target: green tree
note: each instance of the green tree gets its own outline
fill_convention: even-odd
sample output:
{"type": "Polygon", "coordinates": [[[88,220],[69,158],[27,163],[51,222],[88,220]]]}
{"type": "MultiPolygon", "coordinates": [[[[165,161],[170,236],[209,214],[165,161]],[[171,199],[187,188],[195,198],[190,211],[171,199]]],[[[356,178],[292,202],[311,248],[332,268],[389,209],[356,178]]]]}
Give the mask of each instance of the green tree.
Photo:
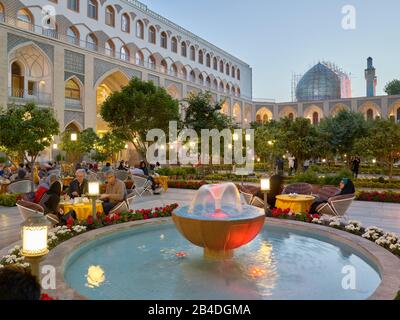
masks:
{"type": "Polygon", "coordinates": [[[391,179],[393,176],[393,168],[394,160],[397,158],[400,151],[400,125],[388,119],[377,119],[370,123],[370,127],[366,136],[358,140],[355,145],[355,151],[361,155],[374,157],[385,165],[389,176],[391,179]]]}
{"type": "Polygon", "coordinates": [[[146,82],[134,77],[120,92],[115,92],[108,97],[101,107],[101,115],[115,134],[122,140],[131,142],[142,156],[145,156],[147,150],[146,137],[148,132],[152,129],[160,129],[167,133],[170,121],[179,121],[179,102],[171,97],[164,88],[155,86],[151,81],[146,82]]]}
{"type": "Polygon", "coordinates": [[[40,153],[51,145],[54,136],[59,134],[59,124],[54,115],[52,110],[47,108],[40,108],[31,102],[23,106],[11,106],[7,109],[0,108],[0,144],[3,150],[9,158],[14,155],[21,155],[26,162],[33,168],[36,161],[40,153]]]}
{"type": "Polygon", "coordinates": [[[86,154],[90,154],[99,138],[92,128],[89,128],[77,133],[77,140],[72,142],[71,137],[72,131],[67,130],[62,133],[61,140],[61,149],[66,152],[68,161],[75,163],[79,162],[81,160],[82,156],[86,154]]]}
{"type": "Polygon", "coordinates": [[[386,84],[384,90],[388,95],[399,95],[400,93],[400,80],[396,79],[395,79],[386,84]]]}
{"type": "Polygon", "coordinates": [[[98,139],[95,145],[95,153],[93,157],[96,161],[105,161],[110,159],[113,164],[115,161],[115,155],[119,152],[125,148],[125,141],[112,132],[108,132],[98,139]]]}
{"type": "Polygon", "coordinates": [[[317,128],[307,119],[303,118],[296,118],[294,121],[288,118],[280,119],[279,126],[279,136],[276,141],[277,145],[277,148],[287,151],[297,159],[298,163],[298,168],[300,168],[305,160],[314,157],[320,156],[321,152],[320,148],[318,145],[319,140],[317,128]]]}
{"type": "Polygon", "coordinates": [[[342,155],[349,154],[353,151],[355,142],[360,138],[366,135],[368,129],[368,125],[362,114],[351,111],[342,110],[334,117],[323,118],[318,128],[320,140],[318,144],[323,152],[325,157],[334,156],[338,154],[342,155]]]}
{"type": "MultiPolygon", "coordinates": [[[[200,92],[196,94],[191,94],[183,101],[187,103],[185,111],[185,115],[183,123],[184,127],[195,131],[200,139],[202,129],[211,130],[216,129],[220,131],[227,129],[233,129],[234,125],[231,118],[221,112],[224,101],[223,100],[215,103],[212,100],[211,92],[207,91],[205,92],[200,92]]],[[[222,158],[224,150],[223,145],[224,141],[221,141],[220,154],[222,158]]],[[[198,141],[198,146],[201,151],[201,141],[198,141]]],[[[212,151],[212,144],[209,140],[210,147],[209,150],[212,151]]],[[[210,158],[210,164],[212,161],[212,154],[210,158]]]]}

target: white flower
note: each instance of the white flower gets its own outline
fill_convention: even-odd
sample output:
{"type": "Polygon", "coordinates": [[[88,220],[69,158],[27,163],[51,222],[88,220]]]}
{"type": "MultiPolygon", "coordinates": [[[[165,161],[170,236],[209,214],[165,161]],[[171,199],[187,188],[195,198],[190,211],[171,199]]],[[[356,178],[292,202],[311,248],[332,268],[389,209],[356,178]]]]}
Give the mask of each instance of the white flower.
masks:
{"type": "Polygon", "coordinates": [[[315,217],[312,221],[312,223],[317,224],[322,224],[323,223],[320,219],[316,218],[315,217]]]}
{"type": "Polygon", "coordinates": [[[4,267],[4,265],[0,264],[0,269],[4,267]]]}

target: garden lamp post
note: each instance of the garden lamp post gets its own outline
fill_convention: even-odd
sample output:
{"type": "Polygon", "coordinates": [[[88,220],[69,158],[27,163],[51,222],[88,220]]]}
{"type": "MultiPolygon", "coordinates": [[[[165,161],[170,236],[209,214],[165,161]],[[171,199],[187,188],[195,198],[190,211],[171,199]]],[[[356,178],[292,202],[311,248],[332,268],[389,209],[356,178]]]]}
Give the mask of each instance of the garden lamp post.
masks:
{"type": "Polygon", "coordinates": [[[268,177],[266,177],[261,179],[261,190],[264,194],[264,208],[265,214],[267,213],[268,209],[268,201],[267,203],[268,197],[268,191],[270,191],[270,178],[268,177]]]}
{"type": "Polygon", "coordinates": [[[48,229],[51,224],[45,217],[44,215],[36,212],[35,214],[27,218],[21,225],[22,247],[22,254],[25,258],[25,261],[29,263],[31,267],[31,272],[37,279],[40,283],[40,278],[39,263],[43,260],[44,256],[48,254],[48,229]]]}
{"type": "Polygon", "coordinates": [[[91,199],[92,203],[92,216],[95,222],[96,220],[97,222],[97,210],[96,203],[98,198],[100,194],[100,183],[97,181],[92,181],[88,183],[88,197],[91,199]]]}

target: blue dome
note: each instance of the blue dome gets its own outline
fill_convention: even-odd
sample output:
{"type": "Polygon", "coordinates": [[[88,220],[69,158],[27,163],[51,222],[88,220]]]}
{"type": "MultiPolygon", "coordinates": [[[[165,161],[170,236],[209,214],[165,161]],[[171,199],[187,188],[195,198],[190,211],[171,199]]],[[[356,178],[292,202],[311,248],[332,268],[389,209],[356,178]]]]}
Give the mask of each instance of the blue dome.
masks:
{"type": "Polygon", "coordinates": [[[302,77],[297,86],[296,91],[296,95],[297,101],[305,101],[326,100],[339,99],[341,96],[341,92],[340,79],[338,75],[328,67],[321,63],[319,63],[313,67],[302,77]]]}

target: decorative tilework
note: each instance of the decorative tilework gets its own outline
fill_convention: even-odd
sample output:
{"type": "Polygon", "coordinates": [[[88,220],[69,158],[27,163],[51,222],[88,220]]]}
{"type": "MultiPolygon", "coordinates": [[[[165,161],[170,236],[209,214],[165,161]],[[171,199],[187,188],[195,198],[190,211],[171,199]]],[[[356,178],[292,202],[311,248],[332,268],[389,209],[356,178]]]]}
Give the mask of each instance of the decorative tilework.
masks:
{"type": "Polygon", "coordinates": [[[157,76],[150,74],[148,76],[148,81],[151,81],[155,84],[153,85],[159,86],[160,84],[160,78],[157,76]]]}
{"type": "Polygon", "coordinates": [[[123,72],[130,78],[136,77],[142,79],[142,74],[140,71],[124,67],[99,59],[95,58],[94,61],[94,68],[93,86],[95,86],[98,80],[105,74],[111,70],[115,69],[119,69],[123,72]]]}
{"type": "Polygon", "coordinates": [[[83,75],[65,71],[64,76],[64,81],[68,79],[73,76],[77,77],[82,83],[83,85],[85,82],[85,77],[83,75]]]}
{"type": "Polygon", "coordinates": [[[64,113],[64,124],[66,125],[73,121],[74,121],[80,124],[82,129],[83,127],[84,129],[84,112],[66,110],[64,113]]]}
{"type": "Polygon", "coordinates": [[[48,57],[53,64],[54,62],[54,47],[50,45],[39,42],[38,41],[23,37],[11,33],[7,33],[7,51],[9,54],[11,50],[17,46],[21,44],[31,42],[38,46],[48,57]]]}
{"type": "Polygon", "coordinates": [[[65,63],[65,71],[76,73],[84,75],[85,73],[85,56],[82,54],[77,53],[69,50],[65,50],[65,55],[64,59],[65,63]]]}

